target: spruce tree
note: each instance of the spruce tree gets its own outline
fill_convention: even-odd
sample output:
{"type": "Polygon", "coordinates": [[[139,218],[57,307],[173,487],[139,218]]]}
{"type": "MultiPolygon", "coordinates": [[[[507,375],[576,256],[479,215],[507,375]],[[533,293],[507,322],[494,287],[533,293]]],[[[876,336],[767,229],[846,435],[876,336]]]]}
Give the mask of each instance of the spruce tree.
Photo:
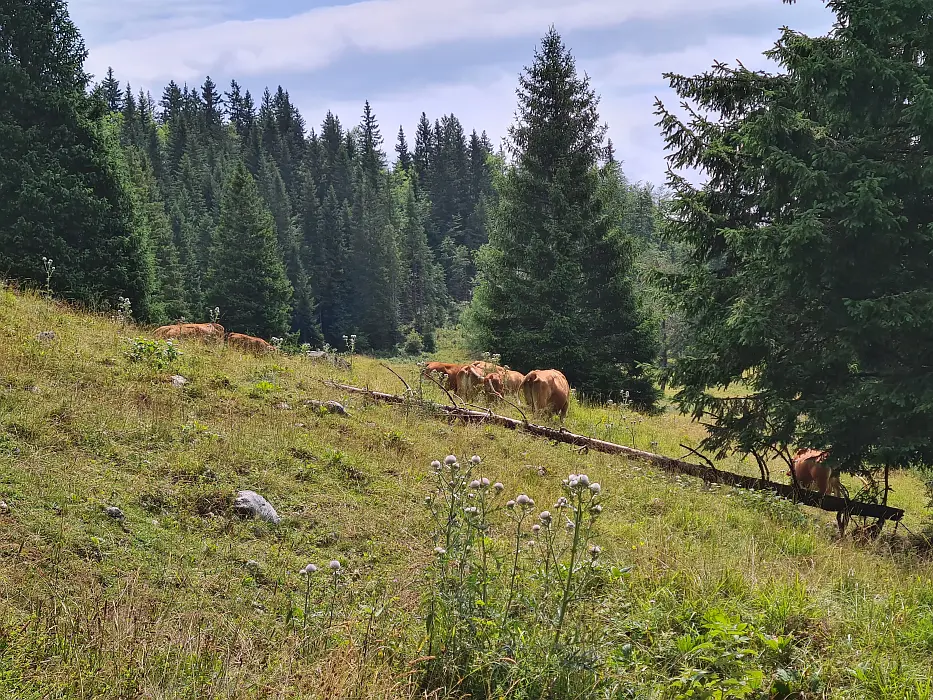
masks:
{"type": "Polygon", "coordinates": [[[410,171],[412,164],[412,155],[409,150],[407,140],[402,126],[400,126],[395,149],[397,157],[396,167],[403,171],[410,171]]]}
{"type": "Polygon", "coordinates": [[[288,328],[291,315],[292,290],[279,253],[272,216],[265,208],[255,181],[241,161],[232,167],[225,185],[219,223],[206,282],[206,301],[209,307],[217,306],[222,309],[225,326],[230,330],[264,337],[281,336],[288,328]]]}
{"type": "Polygon", "coordinates": [[[708,173],[707,183],[697,189],[671,172],[670,181],[678,196],[669,224],[673,238],[685,244],[689,254],[687,268],[670,281],[694,335],[674,370],[680,408],[713,424],[705,448],[763,452],[801,446],[830,449],[830,465],[850,472],[862,465],[906,466],[933,463],[933,383],[930,372],[933,355],[933,183],[929,171],[930,136],[933,132],[933,78],[928,67],[933,26],[928,3],[909,0],[836,0],[828,4],[838,19],[830,35],[810,38],[786,28],[768,55],[782,67],[783,73],[770,74],[719,65],[699,76],[667,75],[682,101],[710,117],[686,124],[657,104],[673,168],[692,167],[708,173]],[[725,397],[716,390],[743,381],[748,395],[725,397]]]}
{"type": "Polygon", "coordinates": [[[574,60],[553,27],[544,38],[533,63],[520,78],[518,119],[509,132],[515,163],[505,174],[488,246],[481,251],[480,282],[471,305],[474,342],[489,351],[501,353],[502,361],[526,371],[535,368],[560,369],[572,384],[586,394],[607,397],[628,389],[633,400],[648,405],[656,398],[638,375],[642,363],[651,360],[650,336],[632,299],[624,239],[605,211],[599,189],[598,162],[604,134],[597,111],[598,99],[585,78],[578,77],[574,60]]]}
{"type": "MultiPolygon", "coordinates": [[[[119,81],[115,78],[112,67],[108,67],[105,79],[101,83],[104,98],[107,104],[107,107],[110,112],[118,112],[122,110],[124,105],[124,94],[121,89],[119,81]]],[[[131,94],[128,87],[126,94],[127,98],[131,94]]]]}
{"type": "Polygon", "coordinates": [[[51,280],[52,291],[89,303],[116,303],[118,295],[130,298],[139,318],[145,321],[153,282],[147,261],[148,243],[137,228],[131,190],[119,154],[119,145],[115,133],[111,139],[102,120],[108,107],[87,95],[88,77],[83,68],[86,50],[62,0],[27,0],[0,5],[0,83],[3,87],[0,109],[0,267],[7,276],[45,284],[42,256],[53,259],[56,271],[51,280]]]}

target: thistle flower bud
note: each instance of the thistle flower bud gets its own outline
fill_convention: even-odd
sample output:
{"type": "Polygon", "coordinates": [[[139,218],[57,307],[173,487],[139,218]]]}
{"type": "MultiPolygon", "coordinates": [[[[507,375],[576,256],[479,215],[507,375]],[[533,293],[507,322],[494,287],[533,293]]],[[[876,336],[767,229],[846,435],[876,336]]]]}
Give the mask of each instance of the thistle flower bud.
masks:
{"type": "Polygon", "coordinates": [[[547,523],[551,521],[551,515],[549,511],[545,510],[546,511],[542,511],[539,515],[539,519],[543,522],[547,523]]]}
{"type": "Polygon", "coordinates": [[[532,526],[532,530],[534,534],[538,534],[541,530],[541,526],[537,524],[536,524],[532,526]]]}
{"type": "Polygon", "coordinates": [[[513,509],[515,505],[516,502],[514,500],[510,500],[506,503],[506,507],[509,509],[513,509]]]}
{"type": "Polygon", "coordinates": [[[472,480],[469,485],[471,489],[479,489],[482,483],[478,480],[472,480]]]}
{"type": "Polygon", "coordinates": [[[336,573],[341,567],[341,563],[337,560],[332,560],[329,564],[329,568],[336,573]]]}
{"type": "Polygon", "coordinates": [[[479,465],[481,462],[481,458],[477,455],[473,455],[471,458],[471,463],[474,465],[479,465]]]}
{"type": "Polygon", "coordinates": [[[504,485],[500,482],[496,482],[494,485],[494,488],[497,493],[501,493],[504,489],[504,485]]]}
{"type": "Polygon", "coordinates": [[[317,571],[318,567],[313,563],[307,565],[301,569],[299,573],[302,575],[309,575],[317,571]]]}
{"type": "Polygon", "coordinates": [[[601,485],[597,482],[593,482],[595,483],[590,484],[589,488],[591,492],[595,495],[599,495],[601,491],[601,485]]]}
{"type": "Polygon", "coordinates": [[[589,552],[593,559],[597,558],[601,552],[601,548],[597,545],[590,545],[589,552]]]}
{"type": "Polygon", "coordinates": [[[451,455],[446,456],[444,462],[447,466],[451,466],[457,462],[457,460],[456,456],[451,454],[451,455]]]}
{"type": "Polygon", "coordinates": [[[484,477],[481,480],[481,484],[483,487],[487,487],[490,485],[490,481],[488,478],[484,477]]]}
{"type": "Polygon", "coordinates": [[[437,460],[433,460],[430,465],[432,469],[437,470],[441,469],[441,463],[437,460]]]}
{"type": "Polygon", "coordinates": [[[592,507],[592,511],[595,515],[599,515],[602,511],[602,506],[598,504],[592,507]]]}
{"type": "Polygon", "coordinates": [[[439,555],[443,555],[446,553],[446,549],[442,547],[438,546],[439,547],[435,547],[434,552],[439,555]]]}
{"type": "Polygon", "coordinates": [[[587,474],[581,474],[578,478],[578,483],[583,486],[585,487],[589,486],[590,482],[587,474]]]}

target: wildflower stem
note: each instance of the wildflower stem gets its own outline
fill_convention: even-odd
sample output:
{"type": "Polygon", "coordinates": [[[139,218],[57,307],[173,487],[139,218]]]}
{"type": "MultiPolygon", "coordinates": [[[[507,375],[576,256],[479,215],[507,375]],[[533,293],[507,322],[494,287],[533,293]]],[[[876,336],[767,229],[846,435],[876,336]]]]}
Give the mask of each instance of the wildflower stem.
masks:
{"type": "Polygon", "coordinates": [[[570,593],[573,580],[574,568],[579,542],[583,512],[583,490],[577,492],[574,516],[574,532],[566,580],[560,604],[554,639],[551,650],[552,654],[556,651],[561,634],[563,622],[570,598],[570,593]]]}
{"type": "Polygon", "coordinates": [[[527,512],[523,509],[519,518],[516,526],[515,543],[512,568],[509,587],[509,592],[506,604],[503,611],[503,627],[507,619],[513,598],[514,592],[516,575],[518,566],[518,559],[520,550],[521,536],[521,527],[527,512]]]}

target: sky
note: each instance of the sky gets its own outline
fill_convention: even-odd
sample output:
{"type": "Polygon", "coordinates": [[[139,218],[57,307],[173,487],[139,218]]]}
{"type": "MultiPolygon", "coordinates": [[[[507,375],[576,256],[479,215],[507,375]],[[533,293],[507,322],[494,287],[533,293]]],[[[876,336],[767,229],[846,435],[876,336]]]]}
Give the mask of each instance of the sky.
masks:
{"type": "Polygon", "coordinates": [[[664,185],[666,166],[664,144],[656,123],[655,97],[673,111],[680,101],[661,74],[668,72],[690,75],[701,73],[718,61],[733,65],[738,61],[751,69],[778,69],[762,53],[773,46],[783,25],[812,36],[827,33],[834,19],[821,0],[799,0],[790,6],[778,0],[361,0],[265,0],[259,3],[242,0],[70,0],[69,9],[90,53],[84,67],[99,81],[110,65],[119,81],[150,92],[157,102],[169,80],[198,87],[207,75],[224,90],[234,78],[258,99],[267,85],[273,92],[281,84],[311,126],[317,129],[329,109],[346,125],[358,124],[365,100],[369,100],[380,125],[390,159],[400,125],[413,148],[415,126],[423,111],[432,120],[453,112],[468,130],[485,131],[497,147],[515,118],[519,75],[531,62],[542,37],[553,24],[601,100],[598,108],[628,179],[664,185]]]}

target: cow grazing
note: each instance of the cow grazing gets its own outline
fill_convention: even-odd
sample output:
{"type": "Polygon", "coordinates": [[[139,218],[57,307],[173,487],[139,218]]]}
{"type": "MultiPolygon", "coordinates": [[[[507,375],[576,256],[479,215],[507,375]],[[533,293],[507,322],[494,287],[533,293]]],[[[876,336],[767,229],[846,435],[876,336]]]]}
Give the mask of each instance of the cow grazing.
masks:
{"type": "Polygon", "coordinates": [[[185,338],[208,342],[219,343],[223,341],[225,330],[219,323],[181,323],[158,327],[152,334],[156,339],[180,339],[185,338]]]}
{"type": "Polygon", "coordinates": [[[263,339],[254,336],[238,333],[230,333],[227,337],[227,345],[237,349],[259,355],[274,351],[275,347],[263,339]]]}
{"type": "Polygon", "coordinates": [[[545,370],[533,370],[524,376],[520,386],[524,400],[534,412],[556,413],[560,415],[561,419],[565,418],[569,407],[570,387],[566,378],[560,371],[552,369],[545,370]]]}
{"type": "Polygon", "coordinates": [[[456,374],[461,370],[462,365],[451,363],[433,362],[429,362],[422,371],[423,375],[432,372],[444,374],[446,378],[446,389],[456,391],[456,374]]]}
{"type": "Polygon", "coordinates": [[[466,365],[457,372],[454,379],[455,385],[455,392],[461,397],[466,400],[473,399],[484,385],[484,375],[478,368],[473,365],[466,365]]]}
{"type": "Polygon", "coordinates": [[[503,383],[501,375],[496,373],[486,375],[483,379],[483,390],[487,397],[492,400],[497,399],[503,399],[503,383]]]}
{"type": "Polygon", "coordinates": [[[792,463],[792,469],[786,472],[787,477],[795,475],[797,482],[802,488],[809,489],[814,483],[817,491],[823,496],[828,492],[833,496],[841,497],[841,485],[838,475],[833,475],[831,468],[823,463],[829,452],[810,449],[800,449],[795,453],[792,463]]]}
{"type": "Polygon", "coordinates": [[[506,393],[515,394],[517,395],[520,391],[521,384],[525,377],[519,372],[508,369],[503,369],[499,374],[502,380],[503,387],[506,393]]]}

